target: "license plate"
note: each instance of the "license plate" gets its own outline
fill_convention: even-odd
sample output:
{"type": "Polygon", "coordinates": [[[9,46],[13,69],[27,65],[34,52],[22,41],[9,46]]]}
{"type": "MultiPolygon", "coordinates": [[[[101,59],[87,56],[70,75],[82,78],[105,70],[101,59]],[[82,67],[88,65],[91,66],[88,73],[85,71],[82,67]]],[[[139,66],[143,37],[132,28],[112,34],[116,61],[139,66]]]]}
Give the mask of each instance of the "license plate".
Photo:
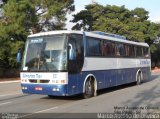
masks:
{"type": "Polygon", "coordinates": [[[35,87],[35,90],[39,90],[39,91],[43,90],[42,87],[35,87]]]}

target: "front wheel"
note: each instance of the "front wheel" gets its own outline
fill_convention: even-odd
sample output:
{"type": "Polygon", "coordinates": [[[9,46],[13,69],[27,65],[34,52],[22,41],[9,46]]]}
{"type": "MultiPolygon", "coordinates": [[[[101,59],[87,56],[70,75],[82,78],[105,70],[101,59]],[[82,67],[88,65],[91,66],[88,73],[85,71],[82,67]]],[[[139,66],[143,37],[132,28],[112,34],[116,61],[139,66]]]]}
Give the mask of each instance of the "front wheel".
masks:
{"type": "Polygon", "coordinates": [[[94,96],[94,84],[93,80],[89,79],[88,79],[85,84],[85,90],[83,95],[83,99],[84,97],[86,99],[94,96]]]}

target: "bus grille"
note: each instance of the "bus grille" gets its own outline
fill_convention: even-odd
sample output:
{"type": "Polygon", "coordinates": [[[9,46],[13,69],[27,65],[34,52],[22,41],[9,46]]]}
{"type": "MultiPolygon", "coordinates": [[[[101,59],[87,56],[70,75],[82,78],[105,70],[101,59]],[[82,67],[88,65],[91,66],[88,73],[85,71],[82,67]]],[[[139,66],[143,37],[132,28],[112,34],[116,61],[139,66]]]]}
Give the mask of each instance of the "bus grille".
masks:
{"type": "Polygon", "coordinates": [[[32,83],[49,83],[50,80],[41,80],[29,79],[29,82],[32,83]]]}

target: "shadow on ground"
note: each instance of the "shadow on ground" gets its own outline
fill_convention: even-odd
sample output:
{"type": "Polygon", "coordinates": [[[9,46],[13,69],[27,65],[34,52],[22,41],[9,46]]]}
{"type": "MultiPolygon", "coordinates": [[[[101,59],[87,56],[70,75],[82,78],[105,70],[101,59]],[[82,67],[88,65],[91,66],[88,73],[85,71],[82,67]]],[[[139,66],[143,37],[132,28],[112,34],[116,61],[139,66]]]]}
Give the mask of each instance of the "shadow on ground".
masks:
{"type": "MultiPolygon", "coordinates": [[[[125,105],[127,105],[131,107],[141,107],[141,105],[144,109],[143,111],[149,112],[160,113],[160,82],[156,82],[158,83],[156,84],[151,88],[144,90],[140,91],[132,100],[128,100],[123,103],[125,105]]],[[[153,81],[159,77],[159,75],[152,75],[151,80],[144,82],[145,83],[151,83],[151,81],[153,81]]]]}
{"type": "Polygon", "coordinates": [[[83,99],[81,94],[77,94],[79,95],[67,96],[50,96],[42,97],[41,99],[55,100],[79,100],[83,99]]]}
{"type": "MultiPolygon", "coordinates": [[[[99,90],[98,93],[98,95],[102,95],[103,94],[108,93],[119,90],[127,88],[134,86],[136,86],[136,82],[132,83],[122,85],[109,88],[99,90]]],[[[155,74],[151,76],[150,80],[147,80],[143,81],[142,85],[144,83],[148,83],[158,78],[159,76],[160,78],[160,74],[155,74]]]]}

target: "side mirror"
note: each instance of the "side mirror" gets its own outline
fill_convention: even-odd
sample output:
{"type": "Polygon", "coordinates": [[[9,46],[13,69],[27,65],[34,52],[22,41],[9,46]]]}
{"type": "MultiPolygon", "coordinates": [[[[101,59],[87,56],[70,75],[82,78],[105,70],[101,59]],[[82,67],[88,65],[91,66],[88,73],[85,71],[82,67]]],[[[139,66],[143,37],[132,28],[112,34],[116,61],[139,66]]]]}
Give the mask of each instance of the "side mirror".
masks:
{"type": "Polygon", "coordinates": [[[21,59],[21,51],[22,50],[18,49],[17,56],[17,62],[20,63],[21,59]]]}
{"type": "Polygon", "coordinates": [[[72,44],[69,44],[69,60],[74,60],[75,58],[75,56],[72,44]]]}

